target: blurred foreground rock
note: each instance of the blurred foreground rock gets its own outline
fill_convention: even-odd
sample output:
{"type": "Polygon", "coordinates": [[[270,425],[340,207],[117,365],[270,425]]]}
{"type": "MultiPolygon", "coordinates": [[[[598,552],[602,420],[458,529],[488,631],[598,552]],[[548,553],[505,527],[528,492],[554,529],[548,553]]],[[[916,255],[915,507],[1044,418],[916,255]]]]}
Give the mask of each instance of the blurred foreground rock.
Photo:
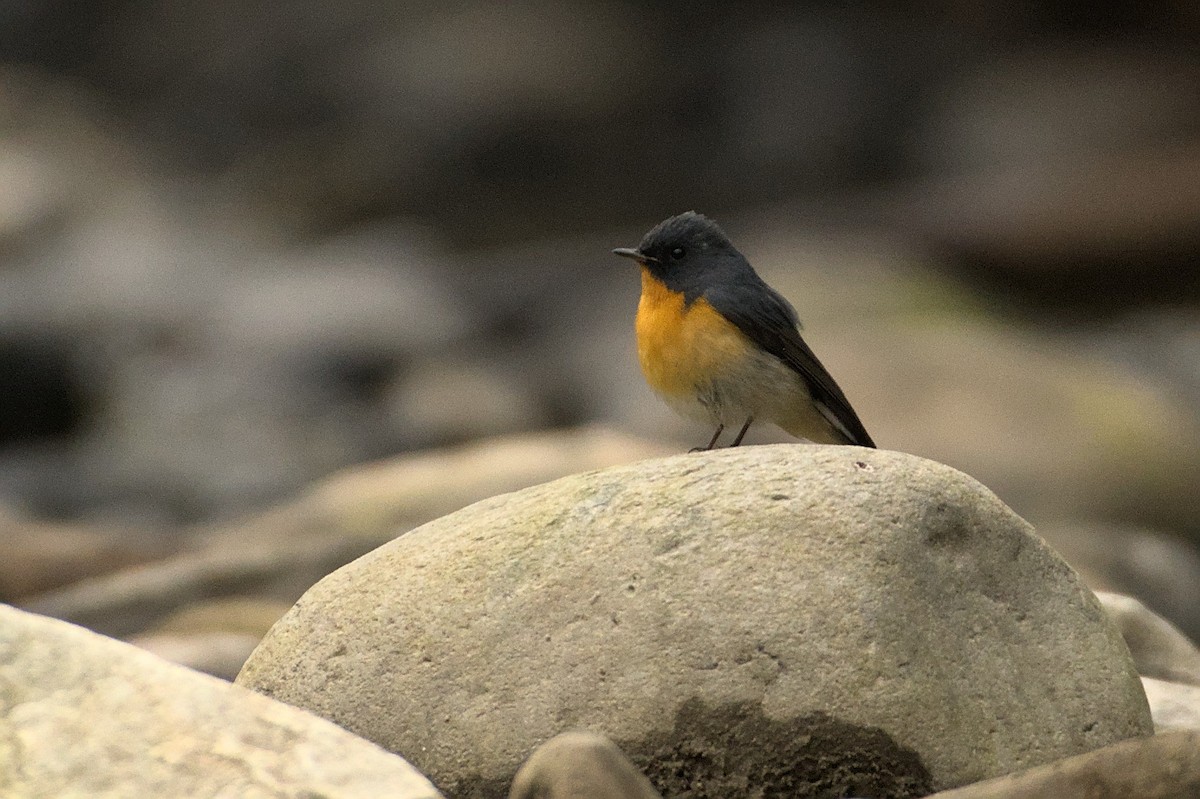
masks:
{"type": "Polygon", "coordinates": [[[320,581],[275,627],[245,665],[238,682],[326,717],[407,757],[454,797],[499,796],[534,745],[566,729],[582,727],[606,734],[669,796],[687,787],[696,796],[730,796],[759,781],[767,792],[804,785],[815,794],[914,796],[1055,760],[1153,731],[1146,701],[1125,645],[1093,596],[1030,528],[981,485],[948,467],[896,453],[843,447],[779,446],[686,455],[574,476],[472,505],[391,542],[320,581]]]}
{"type": "Polygon", "coordinates": [[[161,797],[235,796],[239,797],[320,796],[330,799],[436,799],[438,792],[406,762],[324,720],[253,693],[166,662],[136,648],[64,623],[0,606],[0,796],[23,797],[157,799],[161,797]]]}
{"type": "MultiPolygon", "coordinates": [[[[1200,795],[1200,732],[1183,732],[1126,741],[1029,770],[935,794],[928,799],[1068,799],[1081,796],[1090,799],[1183,799],[1200,795]]],[[[539,747],[523,765],[514,780],[508,799],[655,799],[659,796],[611,741],[592,733],[572,732],[559,735],[539,747]]],[[[757,795],[762,786],[751,782],[739,796],[757,795]]]]}
{"type": "Polygon", "coordinates": [[[560,734],[538,747],[522,765],[514,778],[508,795],[510,799],[661,799],[650,782],[610,740],[593,733],[574,731],[560,734]]]}
{"type": "Polygon", "coordinates": [[[1077,797],[1092,799],[1183,799],[1200,795],[1200,732],[1177,732],[1136,740],[1126,741],[1019,773],[936,794],[929,799],[1066,799],[1077,797]]]}

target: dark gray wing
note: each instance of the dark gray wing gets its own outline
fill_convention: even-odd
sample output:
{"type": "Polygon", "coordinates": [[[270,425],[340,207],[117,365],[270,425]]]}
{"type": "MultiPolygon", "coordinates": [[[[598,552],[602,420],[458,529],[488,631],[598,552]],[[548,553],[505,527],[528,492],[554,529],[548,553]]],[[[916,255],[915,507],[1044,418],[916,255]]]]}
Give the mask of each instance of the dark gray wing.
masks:
{"type": "Polygon", "coordinates": [[[708,289],[703,296],[713,307],[757,344],[795,370],[805,382],[819,408],[831,415],[849,436],[851,444],[869,447],[876,446],[843,392],[800,335],[796,312],[789,302],[752,273],[744,276],[729,285],[708,289]]]}

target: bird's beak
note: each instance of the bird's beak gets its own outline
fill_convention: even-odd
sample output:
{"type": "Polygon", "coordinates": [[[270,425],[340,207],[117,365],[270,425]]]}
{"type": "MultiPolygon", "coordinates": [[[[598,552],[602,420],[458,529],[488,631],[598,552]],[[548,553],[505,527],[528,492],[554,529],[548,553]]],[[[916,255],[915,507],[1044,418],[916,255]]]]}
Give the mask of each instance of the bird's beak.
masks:
{"type": "Polygon", "coordinates": [[[657,263],[657,259],[643,254],[636,249],[630,248],[615,248],[612,252],[617,255],[633,259],[642,264],[653,262],[657,263]]]}

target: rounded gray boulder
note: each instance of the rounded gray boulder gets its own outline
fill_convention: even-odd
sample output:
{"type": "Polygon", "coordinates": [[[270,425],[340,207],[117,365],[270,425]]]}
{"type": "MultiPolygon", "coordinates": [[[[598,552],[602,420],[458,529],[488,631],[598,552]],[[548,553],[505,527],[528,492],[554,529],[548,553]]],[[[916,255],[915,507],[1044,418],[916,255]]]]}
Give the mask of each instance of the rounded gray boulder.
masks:
{"type": "Polygon", "coordinates": [[[1126,647],[1092,594],[1031,528],[982,485],[949,467],[900,453],[845,447],[778,445],[670,457],[566,478],[478,503],[418,528],[338,570],[313,587],[265,638],[237,678],[241,684],[315,712],[407,758],[452,797],[504,796],[517,767],[542,742],[567,729],[588,728],[612,739],[667,797],[747,795],[747,785],[792,795],[917,796],[1022,769],[1153,732],[1146,700],[1126,647]]]}

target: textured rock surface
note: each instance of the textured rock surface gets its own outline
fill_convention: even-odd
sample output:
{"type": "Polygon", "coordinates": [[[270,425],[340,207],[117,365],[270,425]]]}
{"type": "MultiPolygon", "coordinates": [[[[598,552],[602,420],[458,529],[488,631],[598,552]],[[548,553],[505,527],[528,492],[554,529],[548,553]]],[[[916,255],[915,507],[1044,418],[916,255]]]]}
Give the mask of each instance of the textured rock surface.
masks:
{"type": "Polygon", "coordinates": [[[244,667],[238,682],[290,703],[308,708],[408,758],[452,796],[503,796],[518,765],[538,743],[570,728],[587,727],[614,740],[667,796],[674,780],[704,779],[703,796],[736,795],[750,783],[803,795],[822,791],[900,796],[959,785],[1041,764],[1152,731],[1146,700],[1124,644],[1092,594],[1020,518],[977,482],[948,467],[899,453],[851,448],[784,445],[679,456],[572,477],[487,500],[423,526],[321,580],[272,630],[244,667]]]}
{"type": "Polygon", "coordinates": [[[247,691],[169,663],[136,648],[64,623],[0,605],[0,796],[37,798],[100,797],[128,798],[226,796],[248,799],[290,797],[434,799],[439,794],[409,764],[319,718],[247,691]]]}
{"type": "Polygon", "coordinates": [[[1072,797],[1086,797],[1090,799],[1181,799],[1200,795],[1200,732],[1178,732],[1137,740],[1127,741],[1020,773],[937,794],[929,799],[1068,799],[1072,797]]]}

